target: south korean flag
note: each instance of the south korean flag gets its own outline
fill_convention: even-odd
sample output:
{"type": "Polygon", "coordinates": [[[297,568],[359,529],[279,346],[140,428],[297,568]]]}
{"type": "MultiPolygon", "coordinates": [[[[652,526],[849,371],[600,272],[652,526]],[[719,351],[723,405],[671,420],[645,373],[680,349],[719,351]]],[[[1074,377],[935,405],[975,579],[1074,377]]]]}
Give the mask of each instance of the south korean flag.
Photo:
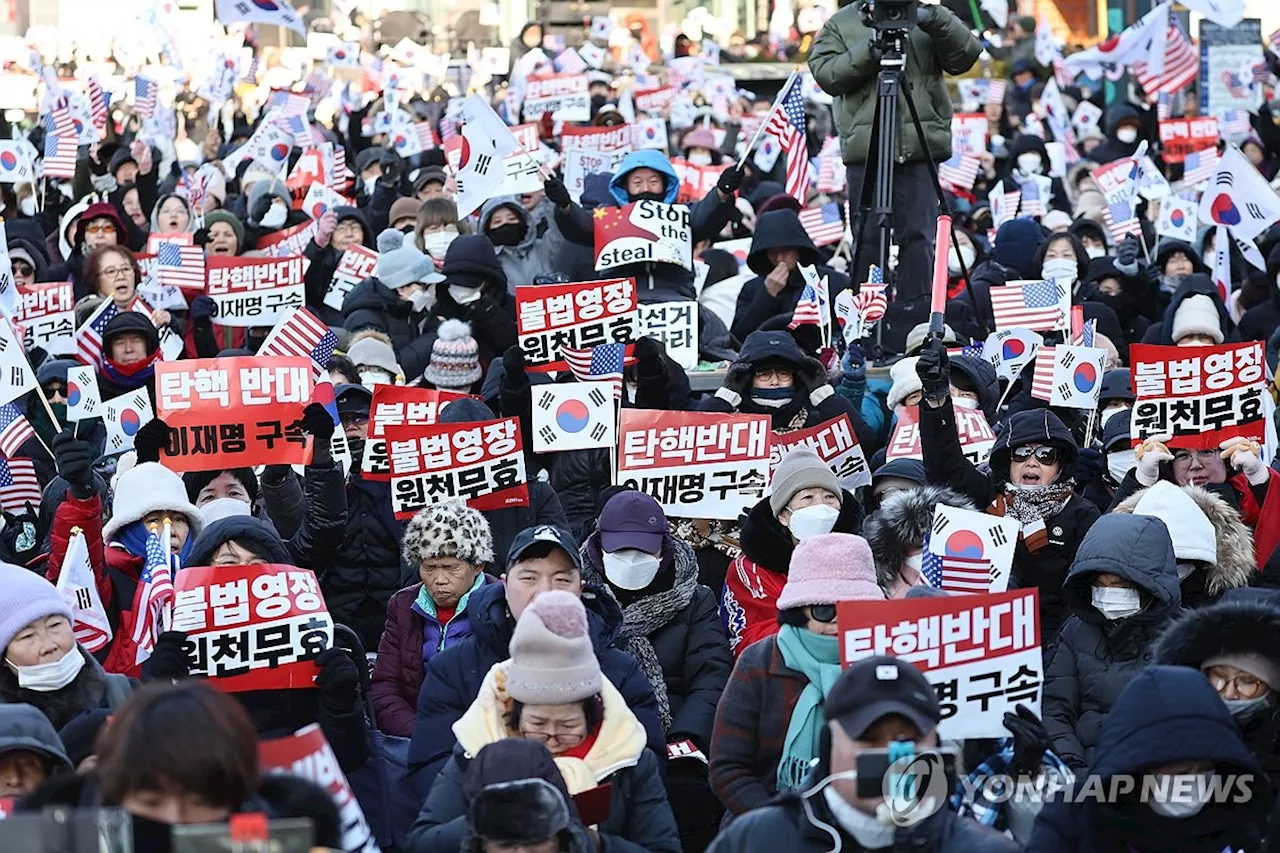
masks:
{"type": "Polygon", "coordinates": [[[1097,407],[1107,351],[1100,348],[1058,346],[1055,353],[1053,387],[1050,405],[1087,410],[1091,410],[1097,407]]]}
{"type": "Polygon", "coordinates": [[[607,382],[581,382],[533,386],[532,401],[533,450],[538,453],[599,448],[612,448],[616,443],[616,410],[611,383],[607,382]]]}

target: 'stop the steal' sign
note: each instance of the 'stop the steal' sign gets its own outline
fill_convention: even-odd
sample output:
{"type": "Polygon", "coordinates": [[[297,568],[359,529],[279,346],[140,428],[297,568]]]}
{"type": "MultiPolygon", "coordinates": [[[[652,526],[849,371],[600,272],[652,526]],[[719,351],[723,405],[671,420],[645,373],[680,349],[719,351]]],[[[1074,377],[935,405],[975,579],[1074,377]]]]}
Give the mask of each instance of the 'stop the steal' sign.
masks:
{"type": "Polygon", "coordinates": [[[643,200],[620,207],[598,207],[593,212],[594,226],[595,261],[597,272],[637,263],[668,263],[692,270],[692,232],[688,207],[647,200],[643,200]]]}
{"type": "Polygon", "coordinates": [[[1223,440],[1239,436],[1260,442],[1264,440],[1264,397],[1266,382],[1263,342],[1193,347],[1160,346],[1136,344],[1130,347],[1131,378],[1136,400],[1131,416],[1132,441],[1135,446],[1152,437],[1170,437],[1165,442],[1169,447],[1195,449],[1217,448],[1223,440]]]}

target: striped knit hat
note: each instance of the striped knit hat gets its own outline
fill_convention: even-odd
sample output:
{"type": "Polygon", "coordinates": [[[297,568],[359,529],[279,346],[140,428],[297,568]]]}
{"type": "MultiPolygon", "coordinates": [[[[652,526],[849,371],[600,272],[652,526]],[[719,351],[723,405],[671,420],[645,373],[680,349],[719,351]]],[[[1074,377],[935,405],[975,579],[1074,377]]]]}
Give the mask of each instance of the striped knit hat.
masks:
{"type": "Polygon", "coordinates": [[[463,320],[449,319],[440,324],[433,347],[430,361],[424,372],[424,378],[437,388],[456,389],[465,389],[481,378],[482,374],[479,362],[478,345],[471,333],[471,326],[463,320]]]}

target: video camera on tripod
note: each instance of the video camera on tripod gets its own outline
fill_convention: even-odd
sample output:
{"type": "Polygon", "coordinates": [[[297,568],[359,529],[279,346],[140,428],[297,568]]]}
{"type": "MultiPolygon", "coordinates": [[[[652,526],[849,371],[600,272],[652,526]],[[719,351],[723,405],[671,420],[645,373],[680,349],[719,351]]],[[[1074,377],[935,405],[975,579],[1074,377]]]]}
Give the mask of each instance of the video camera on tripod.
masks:
{"type": "Polygon", "coordinates": [[[918,24],[919,0],[872,0],[868,5],[869,19],[865,22],[879,33],[904,33],[918,24]]]}

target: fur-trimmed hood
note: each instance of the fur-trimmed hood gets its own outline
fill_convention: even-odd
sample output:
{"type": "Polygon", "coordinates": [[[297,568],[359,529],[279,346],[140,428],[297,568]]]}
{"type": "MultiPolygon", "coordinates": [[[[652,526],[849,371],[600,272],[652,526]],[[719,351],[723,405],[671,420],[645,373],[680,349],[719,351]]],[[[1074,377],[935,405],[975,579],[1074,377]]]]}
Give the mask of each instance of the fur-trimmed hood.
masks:
{"type": "Polygon", "coordinates": [[[935,506],[939,503],[954,507],[975,510],[975,506],[961,494],[949,488],[933,485],[927,485],[892,494],[883,502],[878,510],[866,519],[862,533],[870,545],[880,586],[886,589],[891,587],[910,550],[921,549],[926,531],[932,526],[935,506]]]}
{"type": "MultiPolygon", "coordinates": [[[[1247,586],[1257,571],[1251,530],[1240,520],[1238,511],[1221,498],[1201,487],[1188,485],[1181,487],[1192,499],[1212,524],[1215,532],[1217,560],[1208,570],[1205,592],[1215,598],[1227,590],[1247,586]]],[[[1134,493],[1119,504],[1112,512],[1131,514],[1147,490],[1143,489],[1134,493]]],[[[1176,546],[1176,535],[1171,531],[1176,546]]]]}
{"type": "Polygon", "coordinates": [[[1152,663],[1199,668],[1206,660],[1223,655],[1254,654],[1280,663],[1280,607],[1259,602],[1229,602],[1225,601],[1200,609],[1186,612],[1163,631],[1152,650],[1152,663]]]}

